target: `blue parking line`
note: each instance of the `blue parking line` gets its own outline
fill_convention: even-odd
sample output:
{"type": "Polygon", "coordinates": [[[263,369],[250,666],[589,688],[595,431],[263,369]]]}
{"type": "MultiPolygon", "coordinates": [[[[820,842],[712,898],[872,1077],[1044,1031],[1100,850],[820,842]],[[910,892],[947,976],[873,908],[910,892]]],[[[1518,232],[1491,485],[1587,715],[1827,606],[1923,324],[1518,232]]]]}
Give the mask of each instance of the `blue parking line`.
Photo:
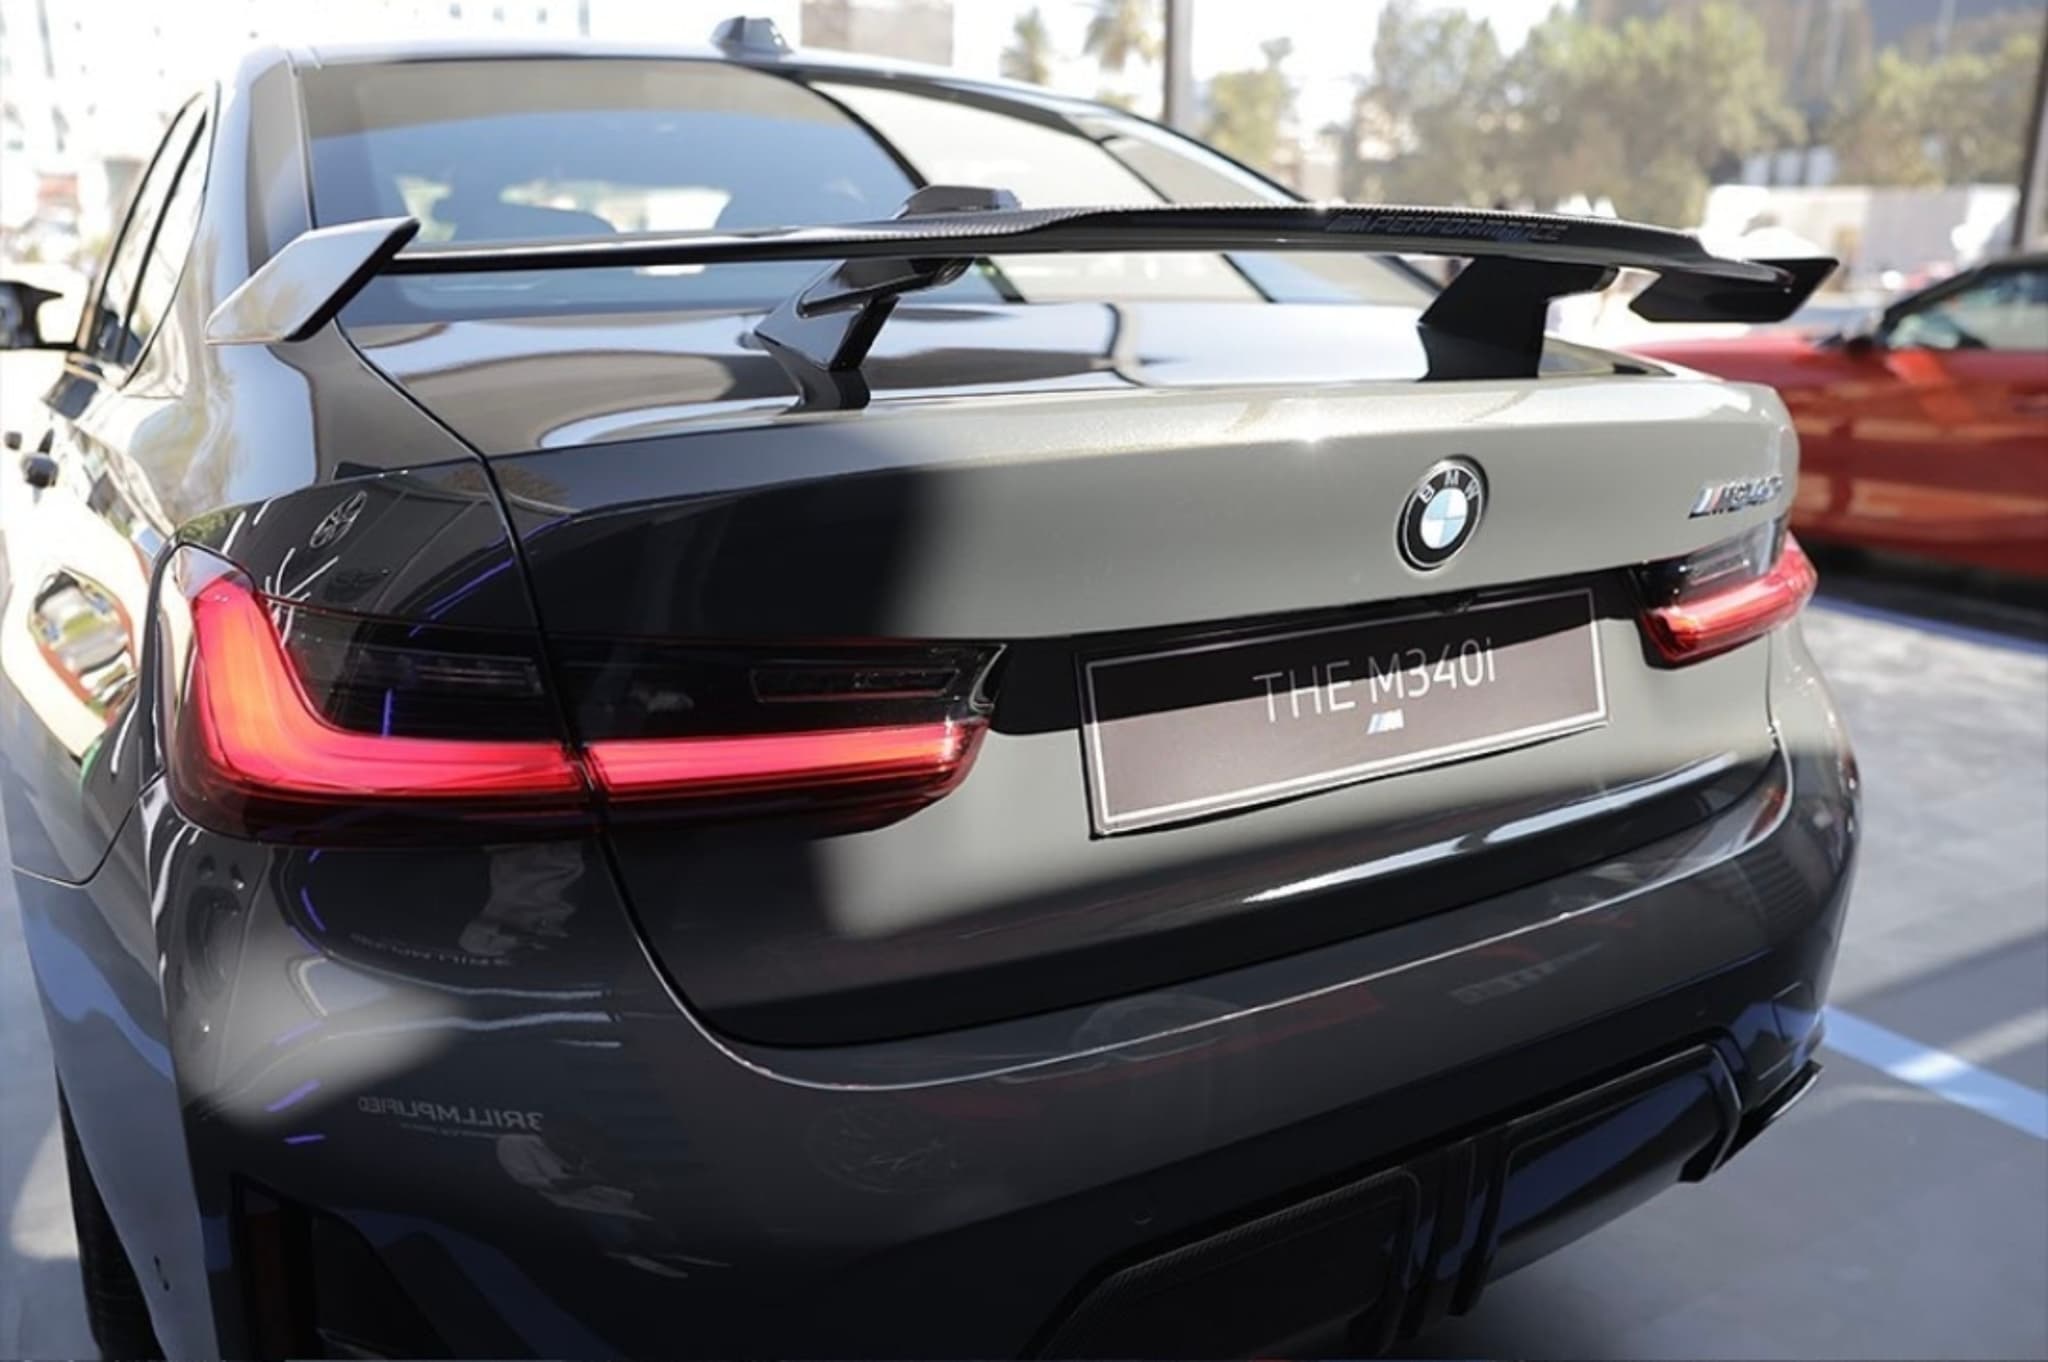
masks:
{"type": "Polygon", "coordinates": [[[1963,1106],[2041,1140],[2048,1140],[2048,1094],[1971,1064],[1947,1052],[1924,1045],[1854,1015],[1829,1006],[1826,1015],[1825,1047],[1958,1105],[1963,1106]]]}
{"type": "Polygon", "coordinates": [[[1823,591],[1813,602],[1813,607],[1824,611],[1877,621],[1978,645],[2038,655],[2048,655],[2048,640],[2026,635],[1963,624],[1902,610],[1830,596],[1823,591]]]}

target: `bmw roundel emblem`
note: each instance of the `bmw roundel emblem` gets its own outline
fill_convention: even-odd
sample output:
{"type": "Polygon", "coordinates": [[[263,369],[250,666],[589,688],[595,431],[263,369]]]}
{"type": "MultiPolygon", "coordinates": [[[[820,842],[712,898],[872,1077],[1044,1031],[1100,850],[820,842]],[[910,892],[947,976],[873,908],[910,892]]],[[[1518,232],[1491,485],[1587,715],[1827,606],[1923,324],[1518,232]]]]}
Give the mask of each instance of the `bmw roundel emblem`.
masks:
{"type": "Polygon", "coordinates": [[[1487,488],[1480,468],[1467,458],[1451,458],[1436,463],[1422,476],[1403,505],[1397,529],[1397,541],[1403,557],[1411,566],[1424,571],[1441,567],[1471,539],[1483,515],[1487,488]]]}

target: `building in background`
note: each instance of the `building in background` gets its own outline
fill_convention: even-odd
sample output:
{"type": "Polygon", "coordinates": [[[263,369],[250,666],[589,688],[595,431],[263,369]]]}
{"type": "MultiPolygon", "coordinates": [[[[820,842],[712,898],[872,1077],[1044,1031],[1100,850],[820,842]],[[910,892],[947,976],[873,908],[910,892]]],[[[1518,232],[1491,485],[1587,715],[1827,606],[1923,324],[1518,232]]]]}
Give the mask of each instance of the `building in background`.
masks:
{"type": "MultiPolygon", "coordinates": [[[[717,22],[740,10],[772,18],[795,35],[808,7],[799,0],[316,0],[202,0],[176,5],[157,0],[0,0],[0,238],[0,250],[45,258],[96,254],[171,113],[238,52],[263,44],[381,42],[449,37],[543,37],[676,43],[705,43],[717,22]]],[[[931,24],[950,24],[950,3],[920,0],[921,8],[946,12],[905,28],[866,22],[853,30],[865,41],[894,40],[900,31],[931,52],[931,24]]]]}
{"type": "MultiPolygon", "coordinates": [[[[1693,100],[1682,128],[1702,128],[1724,109],[1756,111],[1768,132],[1708,146],[1704,132],[1644,174],[1651,151],[1616,152],[1629,128],[1653,128],[1664,152],[1671,81],[1632,78],[1629,58],[1658,24],[1728,9],[1709,0],[1306,0],[1192,0],[1193,127],[1225,149],[1314,197],[1547,207],[1610,196],[1622,212],[1686,226],[1700,221],[1711,185],[1872,191],[1791,195],[1762,215],[1813,217],[1818,235],[1873,271],[1920,268],[1923,238],[1954,235],[1952,263],[1998,245],[1981,230],[2025,160],[2019,135],[2036,56],[2007,50],[2042,31],[2048,0],[1743,0],[1734,12],[1761,32],[1757,80],[1730,84],[1740,97],[1693,100]],[[1552,32],[1545,50],[1566,53],[1547,83],[1529,80],[1531,24],[1552,32]],[[1543,84],[1545,106],[1568,109],[1553,138],[1514,101],[1543,84]],[[1916,224],[1894,243],[1881,223],[1849,220],[1851,202],[1916,224]],[[1680,170],[1690,189],[1630,203],[1631,188],[1668,184],[1680,170]],[[1557,25],[1599,30],[1590,44],[1562,44],[1557,25]],[[1416,38],[1380,52],[1392,17],[1416,38]],[[1436,24],[1463,8],[1466,29],[1436,24]]],[[[59,259],[96,253],[171,110],[234,53],[253,45],[501,36],[697,44],[735,12],[770,17],[799,45],[949,66],[975,78],[1027,71],[1051,90],[1159,114],[1165,0],[187,0],[0,0],[0,252],[59,259]]],[[[1716,191],[1710,216],[1718,226],[1759,196],[1716,191]]],[[[2048,154],[2036,150],[2037,178],[2048,177],[2048,154]]],[[[1663,72],[1653,53],[1638,65],[1663,72]]]]}

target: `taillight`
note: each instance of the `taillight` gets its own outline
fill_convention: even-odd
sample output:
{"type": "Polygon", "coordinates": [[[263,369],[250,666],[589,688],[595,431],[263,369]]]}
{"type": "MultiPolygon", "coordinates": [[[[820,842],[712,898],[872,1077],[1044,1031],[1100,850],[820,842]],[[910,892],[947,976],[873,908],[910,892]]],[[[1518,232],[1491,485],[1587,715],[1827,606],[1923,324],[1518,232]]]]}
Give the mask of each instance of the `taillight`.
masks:
{"type": "Polygon", "coordinates": [[[747,800],[775,802],[795,793],[810,799],[854,799],[868,803],[935,798],[964,776],[985,726],[984,682],[995,653],[983,648],[917,644],[745,646],[571,637],[559,640],[556,653],[574,727],[596,781],[615,804],[661,802],[714,807],[747,800]]]}
{"type": "Polygon", "coordinates": [[[1645,603],[1642,623],[1651,642],[1665,662],[1678,665],[1709,657],[1760,636],[1793,618],[1813,595],[1819,578],[1813,564],[1780,521],[1681,559],[1650,565],[1637,572],[1645,603]]]}
{"type": "Polygon", "coordinates": [[[938,797],[964,776],[986,724],[983,687],[994,650],[895,644],[693,648],[627,641],[568,639],[560,652],[566,707],[549,696],[548,664],[531,638],[347,615],[269,599],[230,565],[189,549],[180,554],[178,608],[166,611],[166,748],[172,793],[186,816],[221,831],[269,840],[446,836],[450,821],[482,825],[494,837],[521,826],[547,828],[587,819],[599,799],[642,811],[668,805],[689,813],[731,813],[816,805],[901,808],[938,797]]]}
{"type": "Polygon", "coordinates": [[[934,722],[884,727],[745,736],[595,741],[586,747],[588,761],[602,788],[614,799],[699,798],[791,789],[865,788],[876,793],[892,788],[935,793],[964,773],[985,725],[980,720],[934,722]]]}
{"type": "Polygon", "coordinates": [[[343,729],[319,716],[291,669],[267,604],[243,583],[225,576],[205,586],[193,600],[194,664],[187,700],[192,735],[209,776],[235,788],[297,798],[473,798],[479,796],[556,796],[581,792],[583,782],[563,744],[542,739],[430,738],[343,729]]]}

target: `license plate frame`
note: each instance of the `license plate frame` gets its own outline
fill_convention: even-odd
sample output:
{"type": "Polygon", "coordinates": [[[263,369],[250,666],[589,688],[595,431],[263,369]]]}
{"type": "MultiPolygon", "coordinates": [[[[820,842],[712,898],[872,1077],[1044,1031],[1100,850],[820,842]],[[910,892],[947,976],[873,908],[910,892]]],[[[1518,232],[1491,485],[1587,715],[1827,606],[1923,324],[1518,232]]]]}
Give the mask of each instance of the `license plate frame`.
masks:
{"type": "MultiPolygon", "coordinates": [[[[1601,727],[1610,719],[1598,609],[1591,588],[1574,588],[1478,601],[1462,609],[1426,611],[1290,629],[1262,630],[1133,652],[1107,652],[1078,659],[1083,748],[1091,826],[1095,836],[1109,836],[1195,821],[1398,774],[1490,755],[1601,727]],[[1377,668],[1379,654],[1359,645],[1407,636],[1392,656],[1423,650],[1427,671],[1437,667],[1421,640],[1481,637],[1472,631],[1488,626],[1528,632],[1497,649],[1490,633],[1481,660],[1489,686],[1498,687],[1500,661],[1517,651],[1520,671],[1551,670],[1528,694],[1558,693],[1563,704],[1522,706],[1512,717],[1479,732],[1435,716],[1434,727],[1451,729],[1444,741],[1382,743],[1384,756],[1362,755],[1372,746],[1340,726],[1290,731],[1285,756],[1251,761],[1245,752],[1224,764],[1248,768],[1243,780],[1220,779],[1216,754],[1201,743],[1205,713],[1220,728],[1259,731],[1255,714],[1279,724],[1271,683],[1242,695],[1224,691],[1210,703],[1144,708],[1126,694],[1141,670],[1182,667],[1179,683],[1206,692],[1228,686],[1219,674],[1196,678],[1188,657],[1208,666],[1268,654],[1328,657],[1339,644],[1375,665],[1351,670],[1326,697],[1312,685],[1316,720],[1367,708],[1362,698],[1347,705],[1338,690],[1355,685],[1378,701],[1388,674],[1377,668]],[[1304,741],[1313,749],[1335,742],[1329,764],[1304,764],[1304,741]],[[1150,752],[1166,773],[1133,767],[1132,748],[1150,752]],[[1572,661],[1584,636],[1584,662],[1572,661]]],[[[1428,698],[1430,685],[1417,685],[1412,699],[1402,692],[1387,730],[1368,715],[1366,739],[1408,733],[1407,710],[1428,698]]],[[[1304,716],[1298,674],[1289,669],[1290,685],[1278,705],[1290,708],[1289,724],[1304,716]]],[[[1514,705],[1516,686],[1491,698],[1514,705]]],[[[1444,689],[1457,692],[1469,666],[1444,689]]],[[[1477,694],[1482,684],[1467,680],[1461,689],[1477,694]]],[[[1454,666],[1470,656],[1460,648],[1454,666]]]]}

